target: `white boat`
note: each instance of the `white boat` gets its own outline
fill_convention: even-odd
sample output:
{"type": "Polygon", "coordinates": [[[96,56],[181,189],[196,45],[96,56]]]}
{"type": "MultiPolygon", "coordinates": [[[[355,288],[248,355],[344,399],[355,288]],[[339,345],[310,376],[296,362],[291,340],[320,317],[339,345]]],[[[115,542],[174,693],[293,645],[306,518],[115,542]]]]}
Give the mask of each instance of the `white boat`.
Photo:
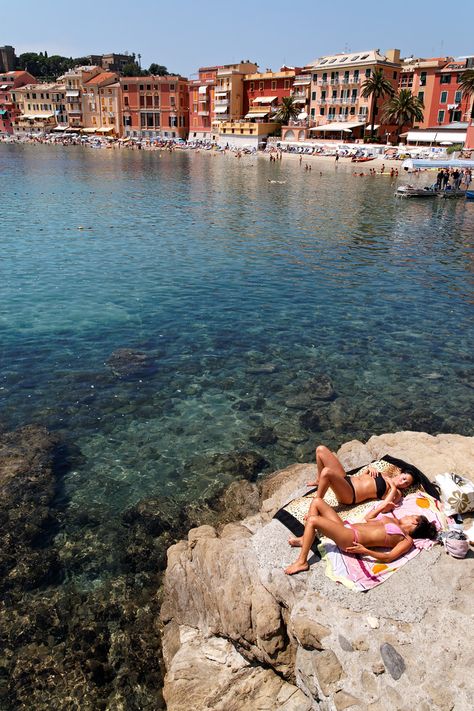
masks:
{"type": "Polygon", "coordinates": [[[398,187],[395,194],[398,197],[407,197],[426,198],[430,198],[435,197],[440,193],[437,189],[432,186],[427,186],[423,188],[416,187],[411,185],[404,185],[398,187]]]}

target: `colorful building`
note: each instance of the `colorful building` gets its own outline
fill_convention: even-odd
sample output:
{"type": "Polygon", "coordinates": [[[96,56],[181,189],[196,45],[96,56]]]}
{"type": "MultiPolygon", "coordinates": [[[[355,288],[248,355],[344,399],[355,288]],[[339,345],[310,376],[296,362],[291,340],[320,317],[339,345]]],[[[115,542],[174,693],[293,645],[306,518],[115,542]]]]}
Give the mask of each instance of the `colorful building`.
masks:
{"type": "Polygon", "coordinates": [[[13,122],[13,132],[18,135],[25,134],[41,134],[49,132],[59,126],[67,126],[67,118],[65,102],[65,94],[66,88],[64,84],[54,82],[47,83],[28,84],[12,91],[13,102],[17,104],[19,112],[13,122]]]}
{"type": "Polygon", "coordinates": [[[24,86],[29,83],[34,83],[35,79],[31,74],[25,71],[10,71],[0,75],[0,133],[13,134],[13,122],[21,113],[20,109],[13,99],[12,94],[13,90],[24,86]]]}
{"type": "MultiPolygon", "coordinates": [[[[295,77],[302,69],[283,66],[276,73],[270,70],[248,74],[244,76],[243,85],[244,92],[243,97],[243,114],[245,118],[251,120],[255,118],[262,120],[273,114],[281,104],[284,97],[292,96],[295,77]]],[[[304,104],[306,100],[298,96],[293,100],[304,104]]]]}
{"type": "Polygon", "coordinates": [[[211,142],[216,141],[217,135],[213,129],[213,125],[215,118],[214,108],[215,104],[215,90],[218,67],[201,67],[198,71],[198,78],[189,82],[189,139],[211,142]]]}
{"type": "Polygon", "coordinates": [[[436,72],[432,100],[429,108],[428,121],[430,125],[442,126],[454,122],[460,122],[469,120],[469,103],[466,96],[464,97],[460,88],[460,84],[461,78],[466,69],[474,67],[474,57],[454,59],[450,61],[442,68],[436,72]]]}
{"type": "MultiPolygon", "coordinates": [[[[365,80],[371,77],[376,69],[380,69],[396,91],[398,85],[401,68],[400,53],[398,49],[387,50],[385,54],[374,49],[365,51],[323,56],[305,67],[304,73],[311,76],[309,109],[310,107],[309,125],[307,129],[303,127],[296,132],[290,127],[281,133],[285,141],[313,137],[362,139],[370,121],[373,102],[373,97],[366,98],[362,97],[362,87],[365,80]]],[[[389,140],[392,134],[391,127],[381,124],[382,102],[379,101],[376,116],[376,122],[378,134],[389,140]]]]}
{"type": "Polygon", "coordinates": [[[122,94],[123,130],[124,136],[154,139],[164,139],[187,138],[189,129],[189,83],[187,79],[177,75],[160,76],[124,77],[120,79],[122,94]]]}
{"type": "Polygon", "coordinates": [[[218,67],[216,75],[216,82],[213,111],[214,115],[214,126],[217,130],[220,122],[225,122],[231,120],[240,120],[244,114],[244,77],[249,74],[257,71],[258,65],[248,60],[235,64],[225,65],[218,67]]]}
{"type": "Polygon", "coordinates": [[[431,108],[433,104],[436,85],[436,76],[439,71],[446,66],[451,59],[450,57],[422,58],[416,58],[410,57],[403,60],[400,76],[399,89],[409,89],[414,96],[418,97],[423,104],[424,108],[424,120],[421,122],[415,122],[414,126],[418,128],[423,129],[432,125],[431,114],[431,108]]]}
{"type": "Polygon", "coordinates": [[[83,132],[118,137],[122,135],[122,104],[121,89],[117,74],[113,72],[99,72],[83,83],[82,102],[83,132]]]}
{"type": "Polygon", "coordinates": [[[97,66],[81,66],[71,69],[58,79],[66,85],[66,94],[65,98],[66,104],[66,110],[68,118],[68,125],[64,130],[71,131],[78,131],[85,127],[83,115],[83,107],[84,85],[91,79],[101,73],[101,69],[97,66]]]}

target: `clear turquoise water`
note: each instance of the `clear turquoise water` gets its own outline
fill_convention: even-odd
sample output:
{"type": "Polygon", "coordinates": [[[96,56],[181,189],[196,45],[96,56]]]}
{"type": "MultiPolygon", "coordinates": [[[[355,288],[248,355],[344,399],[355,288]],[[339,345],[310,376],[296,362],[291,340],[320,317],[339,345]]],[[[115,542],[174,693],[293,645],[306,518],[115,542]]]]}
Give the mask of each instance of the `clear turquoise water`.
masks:
{"type": "Polygon", "coordinates": [[[354,178],[350,166],[315,165],[310,173],[288,158],[277,165],[253,156],[243,159],[206,153],[154,153],[43,146],[0,146],[2,200],[0,282],[1,376],[1,422],[8,428],[36,421],[58,431],[76,447],[76,457],[63,485],[69,506],[79,509],[95,505],[112,517],[139,499],[165,492],[187,499],[210,492],[220,477],[209,473],[208,460],[215,453],[249,449],[262,453],[273,469],[298,460],[308,461],[317,441],[336,446],[354,437],[364,439],[375,433],[405,429],[472,434],[474,207],[461,201],[396,201],[393,182],[385,176],[354,178]],[[318,404],[319,432],[309,431],[299,422],[308,405],[287,406],[292,397],[308,393],[308,380],[321,373],[330,376],[337,398],[318,404]],[[117,348],[133,348],[150,356],[157,370],[141,378],[117,379],[105,362],[117,348]],[[260,427],[272,427],[277,441],[264,447],[251,440],[260,427]]]}

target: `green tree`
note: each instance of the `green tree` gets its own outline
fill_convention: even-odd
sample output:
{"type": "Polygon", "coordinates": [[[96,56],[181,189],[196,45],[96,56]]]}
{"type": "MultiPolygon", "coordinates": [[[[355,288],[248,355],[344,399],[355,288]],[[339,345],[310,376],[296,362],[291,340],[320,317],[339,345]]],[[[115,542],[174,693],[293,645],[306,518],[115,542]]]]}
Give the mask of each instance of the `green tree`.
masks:
{"type": "Polygon", "coordinates": [[[300,111],[299,107],[294,101],[293,97],[289,96],[290,97],[283,97],[282,102],[274,116],[275,120],[283,125],[288,125],[290,120],[296,118],[300,111]]]}
{"type": "Polygon", "coordinates": [[[366,79],[362,85],[362,89],[361,93],[362,97],[367,98],[372,97],[371,120],[371,140],[374,140],[374,133],[375,117],[377,113],[377,106],[379,99],[383,98],[387,96],[392,97],[394,93],[393,87],[389,80],[385,78],[382,69],[378,68],[374,70],[371,76],[366,79]]]}
{"type": "Polygon", "coordinates": [[[421,100],[417,97],[413,96],[409,89],[401,89],[398,93],[393,95],[385,104],[383,108],[382,119],[384,123],[393,124],[398,126],[397,139],[403,126],[412,125],[415,121],[422,122],[424,117],[424,106],[421,100]]]}
{"type": "Polygon", "coordinates": [[[136,77],[145,76],[149,74],[146,70],[142,70],[138,63],[134,61],[132,61],[122,67],[122,75],[130,77],[136,77]]]}
{"type": "MultiPolygon", "coordinates": [[[[468,100],[474,95],[474,69],[467,69],[462,75],[459,83],[459,87],[464,95],[468,100]]],[[[470,112],[468,107],[469,114],[471,119],[474,119],[474,101],[470,108],[470,112]]]]}
{"type": "Polygon", "coordinates": [[[168,70],[166,66],[155,63],[151,63],[149,67],[149,72],[151,75],[158,76],[165,76],[168,74],[168,70]]]}

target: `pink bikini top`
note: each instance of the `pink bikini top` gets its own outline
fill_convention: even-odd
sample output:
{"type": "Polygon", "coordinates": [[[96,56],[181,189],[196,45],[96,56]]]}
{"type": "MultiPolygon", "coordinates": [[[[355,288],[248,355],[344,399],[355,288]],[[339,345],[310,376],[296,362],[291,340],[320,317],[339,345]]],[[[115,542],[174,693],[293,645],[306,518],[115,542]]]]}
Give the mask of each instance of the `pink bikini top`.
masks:
{"type": "MultiPolygon", "coordinates": [[[[398,525],[394,523],[389,522],[384,524],[386,536],[385,543],[388,545],[385,547],[389,547],[388,542],[388,535],[402,535],[405,539],[408,536],[403,531],[398,525]]],[[[378,520],[385,517],[385,515],[380,513],[376,516],[376,520],[378,520]]]]}

